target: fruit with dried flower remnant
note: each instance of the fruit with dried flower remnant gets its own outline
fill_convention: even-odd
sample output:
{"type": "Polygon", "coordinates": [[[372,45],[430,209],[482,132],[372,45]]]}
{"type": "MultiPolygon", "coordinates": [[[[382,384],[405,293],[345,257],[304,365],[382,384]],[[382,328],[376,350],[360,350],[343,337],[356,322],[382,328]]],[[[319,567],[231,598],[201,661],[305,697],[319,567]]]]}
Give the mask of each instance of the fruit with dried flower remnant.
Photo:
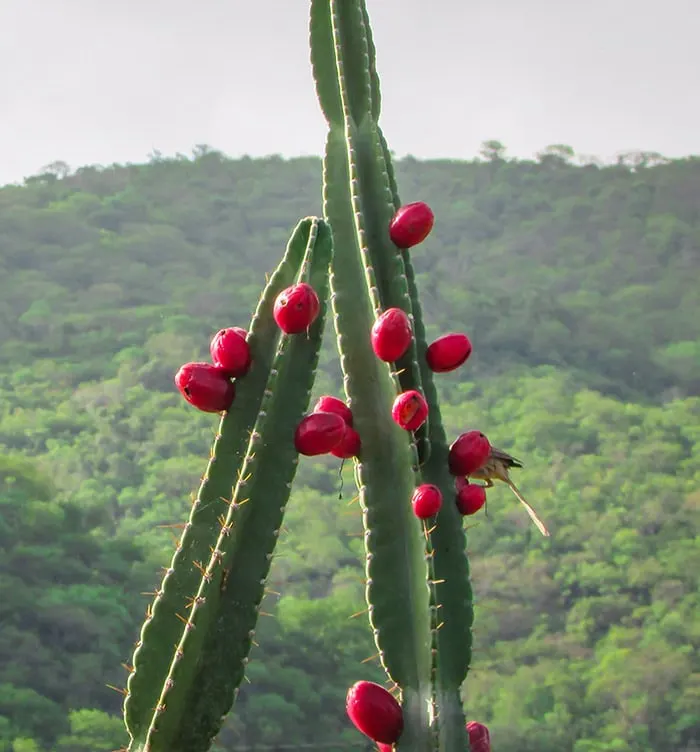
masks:
{"type": "Polygon", "coordinates": [[[392,419],[402,428],[409,431],[416,431],[425,421],[428,414],[428,406],[426,401],[422,394],[415,390],[409,390],[398,395],[393,403],[392,412],[392,419]]]}
{"type": "Polygon", "coordinates": [[[401,308],[389,308],[376,319],[371,331],[371,342],[375,355],[381,360],[387,362],[394,362],[406,353],[410,346],[413,334],[411,324],[407,314],[401,308]]]}
{"type": "Polygon", "coordinates": [[[390,745],[395,743],[399,738],[403,729],[403,717],[401,707],[394,697],[383,687],[375,683],[366,681],[357,681],[348,691],[346,698],[346,711],[351,721],[359,731],[374,741],[390,745]]]}
{"type": "Polygon", "coordinates": [[[212,339],[210,346],[210,352],[213,364],[227,372],[232,377],[243,377],[248,371],[251,364],[251,355],[250,348],[246,340],[247,336],[247,331],[239,327],[220,329],[212,339]]]}
{"type": "Polygon", "coordinates": [[[420,519],[428,519],[437,514],[442,504],[442,494],[440,490],[437,486],[430,484],[422,484],[415,489],[412,498],[412,503],[414,514],[420,519]]]}
{"type": "Polygon", "coordinates": [[[461,514],[466,516],[475,514],[483,507],[486,501],[486,491],[482,485],[465,482],[459,485],[456,496],[456,504],[461,514]]]}
{"type": "Polygon", "coordinates": [[[296,334],[307,330],[318,316],[320,309],[320,302],[314,289],[308,283],[298,283],[281,291],[274,302],[273,315],[276,322],[282,331],[288,334],[296,334]]]}
{"type": "Polygon", "coordinates": [[[201,362],[191,362],[182,366],[176,374],[174,380],[178,389],[188,403],[205,412],[221,412],[229,409],[235,396],[235,387],[225,371],[207,363],[201,362]]]}
{"type": "Polygon", "coordinates": [[[346,424],[342,417],[335,413],[325,412],[315,412],[304,417],[298,425],[296,430],[294,439],[295,447],[299,453],[308,456],[314,456],[328,453],[339,446],[344,436],[346,424]]]}
{"type": "Polygon", "coordinates": [[[484,434],[476,430],[472,430],[461,434],[453,443],[449,449],[448,461],[450,474],[461,476],[467,476],[479,469],[485,464],[489,456],[491,449],[490,443],[484,434]]]}
{"type": "Polygon", "coordinates": [[[358,456],[361,446],[361,442],[359,434],[350,426],[346,424],[343,437],[339,445],[335,448],[331,450],[331,454],[336,457],[343,459],[358,456]]]}
{"type": "Polygon", "coordinates": [[[488,729],[485,725],[475,721],[469,721],[466,727],[468,733],[471,752],[491,752],[490,737],[488,729]]]}
{"type": "Polygon", "coordinates": [[[345,402],[336,397],[328,395],[322,395],[317,401],[312,412],[328,412],[335,413],[341,416],[349,427],[353,427],[353,415],[351,410],[345,402]]]}
{"type": "Polygon", "coordinates": [[[402,249],[410,248],[422,242],[428,235],[432,229],[434,222],[434,214],[428,205],[423,202],[413,202],[400,207],[391,220],[389,231],[392,242],[398,247],[402,249]]]}
{"type": "Polygon", "coordinates": [[[442,373],[454,370],[463,364],[468,358],[472,351],[472,346],[468,337],[462,333],[449,333],[440,337],[430,344],[426,351],[426,360],[429,367],[433,372],[442,373]]]}

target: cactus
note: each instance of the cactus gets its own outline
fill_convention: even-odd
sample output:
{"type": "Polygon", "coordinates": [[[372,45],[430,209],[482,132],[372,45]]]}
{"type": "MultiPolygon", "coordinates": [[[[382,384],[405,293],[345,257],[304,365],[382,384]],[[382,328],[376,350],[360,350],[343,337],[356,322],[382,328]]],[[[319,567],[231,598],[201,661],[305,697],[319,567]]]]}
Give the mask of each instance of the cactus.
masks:
{"type": "Polygon", "coordinates": [[[323,332],[332,244],[331,230],[325,221],[311,218],[300,221],[290,240],[284,258],[266,286],[251,324],[248,338],[254,363],[245,378],[239,381],[237,399],[221,419],[210,460],[175,553],[142,628],[126,690],[124,714],[133,752],[197,752],[208,750],[230,708],[244,672],[267,576],[298,460],[293,435],[308,406],[323,332]],[[296,280],[310,282],[319,296],[322,309],[306,335],[282,335],[273,318],[273,303],[277,295],[296,280]]]}
{"type": "Polygon", "coordinates": [[[448,450],[432,374],[427,365],[425,331],[409,250],[399,250],[388,235],[391,219],[401,206],[388,147],[377,121],[380,113],[380,92],[369,20],[364,0],[311,0],[311,57],[318,98],[329,127],[323,167],[324,214],[333,229],[335,252],[331,267],[332,306],[345,388],[362,442],[361,460],[355,462],[364,522],[369,616],[380,658],[389,677],[400,687],[405,726],[397,747],[402,750],[442,750],[453,752],[469,749],[460,692],[471,658],[472,599],[464,533],[456,504],[444,504],[432,529],[420,524],[412,512],[410,498],[421,482],[437,486],[445,499],[454,499],[453,479],[448,471],[448,450]],[[374,358],[368,334],[377,318],[388,308],[403,309],[411,318],[414,334],[412,347],[393,367],[374,358]],[[415,442],[391,420],[391,406],[398,393],[410,390],[422,392],[429,406],[429,420],[415,434],[415,442]]]}
{"type": "MultiPolygon", "coordinates": [[[[317,365],[329,290],[339,355],[353,428],[343,436],[352,440],[329,450],[337,457],[353,456],[365,533],[367,610],[380,661],[397,691],[400,707],[380,687],[354,686],[352,715],[364,729],[382,726],[382,712],[391,722],[384,735],[400,734],[396,748],[408,752],[465,752],[470,747],[460,693],[471,661],[472,598],[464,532],[448,461],[449,450],[438,403],[410,251],[396,247],[391,237],[425,237],[432,226],[432,212],[423,204],[407,213],[427,217],[431,226],[402,235],[392,223],[401,205],[387,143],[378,124],[380,95],[372,36],[364,0],[310,0],[311,61],[319,103],[329,125],[323,165],[323,219],[308,218],[299,222],[280,264],[264,290],[247,335],[253,365],[246,363],[235,383],[235,399],[222,418],[206,471],[175,553],[143,625],[127,685],[123,711],[131,740],[129,752],[205,752],[218,732],[242,680],[271,561],[298,460],[298,451],[317,453],[315,445],[307,450],[296,432],[305,415],[317,365]],[[320,312],[306,333],[280,319],[281,292],[294,283],[309,283],[320,299],[320,312]],[[394,350],[397,360],[382,359],[375,324],[389,308],[406,314],[412,335],[394,350]],[[362,706],[362,697],[374,698],[379,715],[362,706]],[[423,496],[425,512],[415,512],[417,488],[423,496]]],[[[464,362],[472,346],[466,341],[434,370],[448,370],[464,362]]],[[[341,436],[337,399],[322,401],[334,415],[322,418],[341,436]]],[[[221,397],[196,399],[177,382],[187,400],[204,410],[220,404],[221,397]]],[[[234,390],[221,387],[221,373],[207,381],[233,400],[234,390]]]]}

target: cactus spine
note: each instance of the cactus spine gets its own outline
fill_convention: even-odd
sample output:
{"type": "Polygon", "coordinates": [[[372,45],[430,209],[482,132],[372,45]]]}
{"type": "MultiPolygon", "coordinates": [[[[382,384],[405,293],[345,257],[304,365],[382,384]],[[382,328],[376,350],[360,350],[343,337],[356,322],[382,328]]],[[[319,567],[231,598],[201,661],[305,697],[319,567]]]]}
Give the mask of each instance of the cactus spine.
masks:
{"type": "Polygon", "coordinates": [[[445,503],[432,530],[420,526],[407,502],[415,485],[422,482],[438,485],[447,500],[455,495],[447,464],[448,449],[431,372],[425,364],[426,341],[415,279],[408,251],[399,251],[389,238],[388,225],[400,203],[388,148],[377,121],[380,113],[380,91],[368,14],[363,0],[311,0],[310,38],[312,62],[318,98],[329,127],[324,162],[323,185],[324,213],[333,228],[336,249],[331,274],[333,312],[345,387],[364,448],[356,465],[365,529],[367,589],[370,622],[383,666],[401,690],[405,728],[397,746],[403,750],[441,750],[459,752],[469,748],[459,691],[471,659],[472,599],[464,533],[457,508],[445,503]],[[389,307],[400,307],[413,319],[414,345],[396,366],[398,373],[372,356],[367,333],[376,318],[389,307]],[[389,415],[396,392],[409,389],[422,391],[430,406],[430,421],[410,445],[410,435],[396,428],[389,415]]]}

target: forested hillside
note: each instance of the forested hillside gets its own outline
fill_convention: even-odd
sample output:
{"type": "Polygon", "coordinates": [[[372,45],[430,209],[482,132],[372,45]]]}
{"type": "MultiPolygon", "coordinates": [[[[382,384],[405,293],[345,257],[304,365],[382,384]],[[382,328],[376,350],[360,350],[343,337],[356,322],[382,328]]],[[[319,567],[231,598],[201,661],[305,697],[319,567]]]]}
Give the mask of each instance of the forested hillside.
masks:
{"type": "MultiPolygon", "coordinates": [[[[474,342],[474,354],[462,370],[440,377],[449,434],[477,427],[526,463],[515,480],[552,529],[552,539],[542,539],[505,488],[490,491],[488,511],[467,519],[476,608],[474,662],[464,693],[468,715],[490,725],[495,752],[694,752],[700,748],[700,211],[700,159],[668,160],[636,154],[613,165],[575,164],[568,149],[554,146],[531,161],[509,161],[493,142],[480,162],[399,160],[396,171],[403,201],[426,200],[437,215],[433,234],[414,254],[430,335],[464,329],[474,342]]],[[[320,159],[230,159],[201,147],[191,158],[154,156],[149,164],[68,170],[61,165],[0,193],[0,752],[108,752],[125,743],[118,693],[106,685],[121,687],[149,596],[171,556],[175,523],[183,521],[207,457],[217,418],[194,411],[176,393],[172,377],[182,362],[206,358],[210,336],[224,325],[246,326],[262,285],[299,217],[320,212],[320,159]]],[[[350,470],[331,458],[302,459],[273,573],[269,599],[240,699],[220,737],[219,750],[370,749],[344,716],[344,691],[357,678],[384,679],[370,657],[374,649],[364,610],[361,527],[350,470]]],[[[330,327],[315,393],[341,393],[330,327]]]]}

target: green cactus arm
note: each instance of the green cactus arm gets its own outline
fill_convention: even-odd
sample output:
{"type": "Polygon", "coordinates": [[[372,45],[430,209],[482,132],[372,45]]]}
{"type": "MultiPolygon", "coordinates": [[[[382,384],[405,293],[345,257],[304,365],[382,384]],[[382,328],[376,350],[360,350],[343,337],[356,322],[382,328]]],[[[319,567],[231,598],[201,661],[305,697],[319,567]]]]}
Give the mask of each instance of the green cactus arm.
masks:
{"type": "Polygon", "coordinates": [[[401,688],[406,725],[402,739],[406,749],[431,750],[431,736],[427,721],[426,704],[431,698],[430,673],[430,653],[431,633],[427,574],[421,526],[412,514],[410,499],[416,484],[413,453],[409,438],[391,419],[391,408],[397,387],[388,366],[376,358],[371,347],[369,333],[375,319],[371,294],[371,269],[362,266],[361,253],[364,238],[352,191],[353,180],[343,131],[333,128],[329,134],[324,162],[324,211],[333,229],[336,251],[331,268],[332,303],[345,388],[362,444],[356,471],[365,528],[367,595],[370,622],[381,661],[390,676],[401,688]]]}
{"type": "MultiPolygon", "coordinates": [[[[440,582],[438,598],[441,604],[442,626],[437,640],[441,647],[440,654],[452,656],[451,660],[441,667],[441,678],[447,687],[459,687],[466,677],[471,659],[473,612],[473,598],[466,547],[467,543],[460,515],[453,501],[455,495],[454,480],[448,470],[448,444],[442,421],[434,375],[427,365],[426,354],[428,345],[414,269],[409,250],[404,250],[403,255],[407,284],[412,306],[414,335],[421,377],[421,383],[431,416],[428,433],[432,454],[421,469],[424,480],[440,487],[446,502],[439,516],[439,524],[432,533],[435,553],[433,559],[435,579],[440,582]]],[[[380,131],[379,138],[395,207],[401,206],[392,162],[386,141],[380,131]]]]}
{"type": "Polygon", "coordinates": [[[252,438],[236,497],[248,500],[233,511],[233,546],[231,558],[223,562],[228,571],[215,630],[209,634],[195,684],[198,688],[187,727],[183,729],[180,744],[183,751],[198,752],[194,742],[199,732],[195,719],[205,728],[220,728],[223,717],[231,707],[234,692],[242,680],[272,558],[270,552],[278,537],[298,460],[294,444],[294,432],[308,407],[319,357],[329,289],[329,266],[333,248],[330,227],[325,222],[318,225],[318,236],[307,279],[317,292],[322,306],[319,316],[307,334],[285,339],[287,351],[279,360],[279,368],[275,376],[277,387],[273,387],[252,438]],[[254,604],[251,609],[243,610],[246,603],[254,604]]]}
{"type": "MultiPolygon", "coordinates": [[[[435,527],[426,538],[430,569],[430,589],[433,620],[433,696],[438,713],[435,726],[438,730],[440,749],[462,751],[467,745],[459,688],[466,675],[471,657],[472,596],[462,520],[455,505],[453,480],[447,469],[447,443],[432,375],[425,360],[427,345],[415,277],[409,251],[399,251],[389,239],[388,229],[391,218],[401,204],[390,154],[384,137],[376,121],[379,115],[379,84],[374,57],[374,47],[365,3],[361,1],[312,0],[312,61],[318,90],[334,87],[336,103],[345,104],[345,122],[333,122],[329,144],[342,125],[347,158],[351,161],[354,207],[365,235],[366,252],[361,247],[359,256],[376,281],[377,293],[383,307],[398,306],[412,316],[415,346],[397,365],[401,389],[419,389],[425,394],[430,410],[430,420],[416,435],[423,481],[437,485],[443,493],[444,504],[435,527]]],[[[347,243],[343,237],[333,266],[337,266],[347,243]]],[[[338,219],[323,208],[335,229],[338,219]]],[[[330,148],[325,159],[330,162],[330,148]]]]}
{"type": "Polygon", "coordinates": [[[308,406],[320,350],[328,291],[328,269],[332,253],[332,240],[329,226],[318,221],[312,228],[305,262],[298,281],[310,281],[321,301],[321,311],[306,335],[283,336],[274,361],[260,413],[251,436],[244,464],[226,515],[222,515],[218,536],[198,590],[192,599],[189,616],[178,645],[143,747],[150,752],[206,752],[233,702],[235,691],[242,681],[270,565],[299,457],[294,445],[294,433],[308,406]]]}
{"type": "MultiPolygon", "coordinates": [[[[388,227],[395,211],[391,181],[386,167],[380,132],[376,122],[380,107],[379,79],[376,73],[375,54],[365,3],[360,0],[311,0],[311,37],[312,63],[318,96],[323,108],[324,93],[332,88],[336,93],[334,115],[339,102],[354,127],[348,136],[354,153],[354,175],[359,184],[360,205],[364,215],[363,229],[367,237],[368,265],[372,265],[382,309],[399,307],[412,317],[412,304],[401,254],[391,241],[388,227]]],[[[421,374],[418,364],[416,345],[412,342],[408,352],[395,363],[401,390],[414,389],[421,390],[421,374]]],[[[420,461],[425,461],[429,455],[428,426],[431,417],[415,434],[420,461]]],[[[331,122],[335,126],[345,128],[345,122],[336,118],[331,122]]]]}
{"type": "Polygon", "coordinates": [[[124,718],[132,739],[145,739],[171,667],[173,646],[181,641],[184,625],[180,618],[186,614],[187,599],[197,592],[202,577],[201,570],[211,558],[211,548],[220,527],[219,518],[226,510],[248,449],[250,436],[262,404],[281,332],[272,318],[273,302],[278,293],[293,282],[299,271],[311,236],[315,234],[318,221],[310,218],[301,221],[293,233],[283,258],[267,285],[251,322],[249,339],[254,360],[247,377],[238,381],[238,399],[221,421],[209,464],[175,554],[153,604],[149,609],[133,659],[133,670],[129,678],[124,706],[124,718]]]}
{"type": "MultiPolygon", "coordinates": [[[[410,298],[418,365],[422,374],[417,386],[409,384],[407,388],[422,387],[431,415],[428,432],[431,447],[436,451],[421,469],[425,482],[435,484],[441,489],[446,503],[439,515],[440,524],[432,533],[434,552],[433,558],[435,579],[439,582],[442,623],[438,641],[445,649],[444,654],[455,658],[442,668],[442,679],[450,686],[459,686],[465,679],[471,658],[471,628],[473,621],[473,599],[466,548],[466,538],[459,513],[452,501],[455,494],[453,480],[447,469],[448,444],[441,418],[438,396],[432,371],[428,368],[425,356],[428,345],[414,269],[408,248],[402,252],[408,294],[410,298]]],[[[394,211],[402,206],[391,155],[381,128],[377,125],[377,144],[382,156],[378,161],[384,168],[394,211]]],[[[370,57],[370,72],[374,87],[378,92],[379,86],[372,53],[370,57]]],[[[365,8],[364,14],[369,46],[372,50],[371,31],[365,8]]]]}

